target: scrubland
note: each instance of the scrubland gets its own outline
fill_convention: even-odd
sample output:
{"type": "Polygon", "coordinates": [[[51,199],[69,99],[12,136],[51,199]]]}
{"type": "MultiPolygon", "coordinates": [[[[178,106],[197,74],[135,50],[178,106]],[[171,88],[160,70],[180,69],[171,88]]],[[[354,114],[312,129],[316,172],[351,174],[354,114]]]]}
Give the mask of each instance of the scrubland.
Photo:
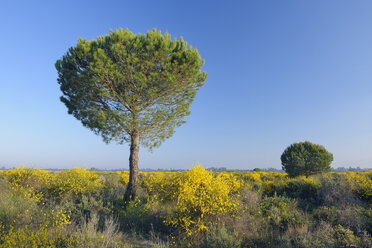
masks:
{"type": "Polygon", "coordinates": [[[364,172],[329,173],[308,177],[289,178],[286,173],[268,172],[211,172],[198,165],[186,171],[180,172],[140,172],[140,185],[136,199],[124,206],[123,197],[129,178],[129,171],[109,172],[98,172],[77,167],[70,170],[54,171],[21,167],[14,169],[0,171],[0,247],[372,247],[372,171],[364,172]]]}

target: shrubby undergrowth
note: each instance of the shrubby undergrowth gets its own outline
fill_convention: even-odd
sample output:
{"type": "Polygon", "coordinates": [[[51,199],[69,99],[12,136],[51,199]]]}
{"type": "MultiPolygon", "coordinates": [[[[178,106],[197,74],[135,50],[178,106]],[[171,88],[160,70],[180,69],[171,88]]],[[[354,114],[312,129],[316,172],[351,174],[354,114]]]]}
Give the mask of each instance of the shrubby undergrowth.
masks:
{"type": "Polygon", "coordinates": [[[290,178],[284,173],[270,172],[249,172],[219,173],[206,170],[200,166],[196,166],[185,172],[141,172],[137,199],[123,207],[123,196],[129,177],[128,172],[98,172],[80,168],[57,172],[21,167],[15,169],[0,171],[0,247],[372,247],[372,172],[329,173],[318,176],[290,178]]]}

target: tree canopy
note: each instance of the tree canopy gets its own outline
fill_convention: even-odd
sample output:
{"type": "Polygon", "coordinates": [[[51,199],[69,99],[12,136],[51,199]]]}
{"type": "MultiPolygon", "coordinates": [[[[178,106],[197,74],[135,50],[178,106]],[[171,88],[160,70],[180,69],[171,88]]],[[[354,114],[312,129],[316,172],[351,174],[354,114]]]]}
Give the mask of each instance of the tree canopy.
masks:
{"type": "Polygon", "coordinates": [[[295,177],[301,175],[305,175],[307,176],[324,172],[328,172],[331,168],[330,165],[333,160],[333,155],[327,151],[324,147],[320,145],[314,144],[308,141],[303,142],[294,143],[287,147],[281,156],[282,168],[287,172],[290,177],[295,177]]]}
{"type": "MultiPolygon", "coordinates": [[[[80,39],[75,47],[71,47],[68,51],[55,65],[58,72],[58,82],[63,95],[60,100],[66,105],[68,112],[81,121],[83,125],[102,136],[105,142],[117,141],[119,143],[127,142],[131,144],[130,155],[130,164],[131,178],[128,188],[135,187],[138,171],[138,149],[139,143],[150,149],[158,146],[167,138],[172,136],[175,128],[185,122],[184,117],[190,114],[189,108],[198,90],[205,82],[207,74],[200,69],[205,65],[196,48],[187,45],[182,37],[178,40],[167,33],[163,34],[155,29],[144,34],[134,34],[127,30],[119,29],[91,41],[80,39]]],[[[134,189],[131,194],[134,198],[134,189]]]]}

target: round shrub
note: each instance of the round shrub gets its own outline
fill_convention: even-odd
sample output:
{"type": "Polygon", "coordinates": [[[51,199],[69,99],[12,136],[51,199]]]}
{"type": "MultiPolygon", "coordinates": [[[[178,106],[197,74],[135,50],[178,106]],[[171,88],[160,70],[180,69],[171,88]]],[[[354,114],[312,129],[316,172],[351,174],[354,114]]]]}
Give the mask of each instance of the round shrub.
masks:
{"type": "Polygon", "coordinates": [[[324,147],[320,145],[314,144],[308,141],[303,142],[295,143],[286,148],[281,157],[282,168],[287,172],[290,177],[295,177],[300,175],[304,175],[307,177],[311,175],[330,171],[331,168],[330,165],[333,160],[333,155],[327,151],[324,147]]]}

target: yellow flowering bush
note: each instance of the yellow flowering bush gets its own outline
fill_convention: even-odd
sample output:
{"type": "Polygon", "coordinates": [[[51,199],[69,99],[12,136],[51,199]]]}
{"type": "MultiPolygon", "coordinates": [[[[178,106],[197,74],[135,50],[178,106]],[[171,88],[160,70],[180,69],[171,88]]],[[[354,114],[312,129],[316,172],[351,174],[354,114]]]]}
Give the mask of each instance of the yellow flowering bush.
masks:
{"type": "Polygon", "coordinates": [[[3,171],[0,176],[9,181],[10,184],[16,192],[22,192],[27,198],[39,203],[41,199],[47,196],[57,197],[61,198],[67,194],[71,194],[76,196],[84,193],[93,192],[103,187],[103,183],[96,172],[90,171],[84,168],[76,167],[70,170],[55,172],[39,169],[27,168],[23,165],[15,169],[11,169],[3,171]]]}
{"type": "Polygon", "coordinates": [[[257,172],[244,172],[246,173],[242,173],[242,177],[244,181],[254,182],[261,183],[262,183],[261,177],[261,173],[257,172]]]}
{"type": "Polygon", "coordinates": [[[167,176],[167,174],[163,172],[151,172],[153,173],[148,173],[144,175],[143,179],[141,182],[141,186],[146,189],[147,189],[149,193],[153,193],[159,189],[159,187],[162,187],[162,183],[163,183],[167,176]]]}
{"type": "Polygon", "coordinates": [[[177,205],[177,209],[174,215],[168,216],[166,222],[176,227],[180,227],[185,230],[187,235],[191,235],[198,231],[204,231],[208,230],[208,226],[212,224],[214,219],[217,220],[219,215],[230,214],[234,215],[237,210],[238,204],[239,189],[241,184],[237,179],[230,174],[226,173],[219,173],[215,175],[212,172],[205,170],[202,166],[198,165],[187,171],[179,173],[174,177],[171,183],[171,187],[173,191],[169,192],[170,198],[175,200],[177,205]]]}
{"type": "Polygon", "coordinates": [[[298,197],[302,198],[306,198],[315,197],[319,186],[317,181],[311,177],[307,178],[304,176],[298,176],[300,177],[292,178],[287,177],[283,178],[277,178],[273,180],[268,180],[263,182],[262,186],[263,188],[263,192],[267,195],[272,195],[276,193],[280,195],[284,194],[290,197],[296,198],[298,197]]]}
{"type": "Polygon", "coordinates": [[[40,201],[44,194],[42,191],[52,179],[53,175],[49,171],[38,169],[30,168],[26,168],[23,164],[15,169],[11,169],[3,171],[0,175],[2,178],[7,179],[13,189],[17,192],[22,192],[26,197],[28,199],[38,202],[40,201]]]}
{"type": "Polygon", "coordinates": [[[259,172],[261,175],[261,180],[266,181],[285,180],[284,179],[288,178],[288,174],[287,173],[273,172],[259,172]]]}
{"type": "Polygon", "coordinates": [[[248,182],[257,183],[261,183],[265,181],[283,180],[284,179],[287,177],[287,173],[271,172],[241,172],[237,174],[239,175],[237,176],[241,177],[244,181],[248,182]]]}
{"type": "Polygon", "coordinates": [[[57,173],[54,179],[50,184],[49,191],[51,195],[57,197],[62,198],[68,194],[72,194],[73,196],[77,196],[77,195],[96,191],[103,187],[103,183],[96,172],[88,170],[84,168],[76,167],[70,170],[62,171],[57,173]]]}
{"type": "Polygon", "coordinates": [[[267,193],[268,192],[273,193],[275,186],[278,182],[285,181],[288,177],[286,173],[272,172],[238,172],[240,173],[236,173],[236,176],[244,181],[244,187],[248,189],[254,188],[256,190],[262,190],[267,193]]]}
{"type": "Polygon", "coordinates": [[[272,196],[276,193],[280,195],[284,195],[295,198],[299,197],[302,198],[313,198],[316,196],[317,190],[319,186],[317,181],[312,177],[307,178],[303,176],[298,177],[294,178],[289,178],[287,173],[271,172],[240,172],[237,176],[242,179],[245,183],[246,188],[250,189],[252,184],[256,190],[261,191],[266,195],[272,196]]]}
{"type": "Polygon", "coordinates": [[[129,182],[129,171],[118,171],[116,172],[120,177],[120,182],[125,185],[127,185],[129,182]]]}
{"type": "MultiPolygon", "coordinates": [[[[117,171],[116,174],[120,176],[120,181],[123,185],[127,185],[129,182],[130,172],[128,171],[117,171]]],[[[143,182],[144,178],[145,178],[150,174],[147,172],[139,172],[139,181],[142,182],[143,182]]],[[[152,173],[151,171],[150,173],[152,173]]]]}
{"type": "Polygon", "coordinates": [[[62,231],[66,225],[71,224],[69,217],[65,212],[61,211],[56,211],[56,212],[52,210],[52,212],[49,217],[48,220],[40,224],[38,228],[35,229],[28,225],[16,228],[12,226],[8,227],[6,231],[3,226],[0,226],[0,247],[4,248],[23,247],[48,247],[52,248],[58,246],[56,245],[66,238],[62,236],[62,231]]]}
{"type": "Polygon", "coordinates": [[[173,198],[173,194],[169,192],[174,192],[177,190],[175,185],[172,183],[174,178],[178,175],[178,173],[172,172],[152,172],[144,175],[143,174],[143,178],[141,181],[141,187],[142,187],[147,190],[148,194],[153,198],[159,198],[161,202],[162,201],[166,200],[166,201],[174,199],[173,198]]]}
{"type": "MultiPolygon", "coordinates": [[[[173,172],[139,172],[139,186],[146,190],[148,194],[152,197],[163,199],[169,199],[169,191],[174,191],[170,188],[171,186],[171,182],[172,178],[177,174],[173,172]]],[[[120,176],[120,181],[123,185],[127,185],[129,182],[129,171],[117,171],[116,174],[120,176]]]]}
{"type": "Polygon", "coordinates": [[[346,172],[346,175],[347,179],[352,187],[353,192],[357,194],[361,199],[367,201],[372,207],[372,171],[367,171],[369,172],[346,172]]]}

